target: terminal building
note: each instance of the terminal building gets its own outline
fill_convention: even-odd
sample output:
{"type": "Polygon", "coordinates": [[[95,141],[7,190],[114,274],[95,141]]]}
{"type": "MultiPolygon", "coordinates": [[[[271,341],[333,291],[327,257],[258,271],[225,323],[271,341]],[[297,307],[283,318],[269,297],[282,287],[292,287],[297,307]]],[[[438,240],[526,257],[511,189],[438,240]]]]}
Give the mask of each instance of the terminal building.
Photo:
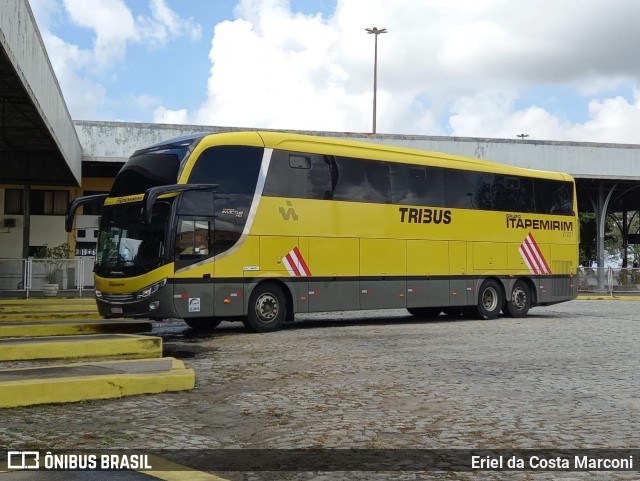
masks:
{"type": "MultiPolygon", "coordinates": [[[[70,115],[27,0],[3,0],[0,4],[0,241],[1,259],[28,259],[42,245],[53,246],[68,242],[79,259],[91,260],[95,254],[98,213],[87,208],[77,217],[75,230],[69,234],[64,230],[64,216],[69,201],[79,196],[108,192],[116,173],[135,150],[173,137],[199,132],[241,130],[237,127],[151,124],[73,120],[70,115]]],[[[607,213],[640,211],[640,145],[508,139],[471,138],[332,132],[298,132],[450,153],[526,168],[567,172],[576,179],[579,210],[595,212],[597,222],[598,266],[604,266],[604,223],[607,213]]],[[[81,282],[89,288],[92,282],[90,269],[81,282]]],[[[0,261],[0,278],[5,264],[0,261]]]]}

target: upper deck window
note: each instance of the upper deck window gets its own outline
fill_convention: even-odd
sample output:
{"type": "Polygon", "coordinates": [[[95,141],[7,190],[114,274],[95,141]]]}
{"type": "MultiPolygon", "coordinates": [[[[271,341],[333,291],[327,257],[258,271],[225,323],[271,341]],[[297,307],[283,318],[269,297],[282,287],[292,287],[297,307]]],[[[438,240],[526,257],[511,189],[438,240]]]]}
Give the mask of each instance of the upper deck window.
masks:
{"type": "Polygon", "coordinates": [[[150,188],[156,186],[174,184],[177,182],[178,173],[181,159],[185,154],[185,149],[167,149],[167,150],[143,153],[132,157],[128,161],[118,174],[114,182],[111,192],[111,197],[116,197],[143,193],[150,188]]]}
{"type": "Polygon", "coordinates": [[[197,160],[189,178],[189,183],[205,183],[218,184],[217,193],[223,194],[253,196],[256,186],[263,154],[263,148],[244,146],[219,146],[205,150],[197,160]]]}

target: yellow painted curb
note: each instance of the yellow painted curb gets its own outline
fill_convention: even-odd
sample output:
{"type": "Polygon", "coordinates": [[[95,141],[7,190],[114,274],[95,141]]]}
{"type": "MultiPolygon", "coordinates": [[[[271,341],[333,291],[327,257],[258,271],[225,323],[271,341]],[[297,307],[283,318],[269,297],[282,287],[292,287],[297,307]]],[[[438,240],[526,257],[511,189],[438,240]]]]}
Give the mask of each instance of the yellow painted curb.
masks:
{"type": "Polygon", "coordinates": [[[98,320],[75,320],[40,320],[28,322],[0,322],[0,338],[19,337],[69,336],[84,334],[113,333],[128,333],[147,332],[152,330],[152,322],[148,320],[126,320],[122,319],[98,320]]]}
{"type": "Polygon", "coordinates": [[[182,465],[160,457],[150,455],[149,458],[150,465],[154,468],[151,470],[139,470],[139,472],[146,474],[165,481],[229,481],[225,479],[209,473],[195,470],[187,466],[182,465]]]}
{"type": "Polygon", "coordinates": [[[0,339],[0,361],[17,360],[54,359],[92,357],[126,356],[130,358],[161,357],[162,353],[162,341],[161,337],[124,334],[98,334],[92,335],[45,337],[39,337],[24,339],[18,338],[0,339]]]}
{"type": "Polygon", "coordinates": [[[579,300],[605,300],[628,301],[640,301],[640,295],[616,295],[612,296],[604,293],[602,294],[579,294],[577,298],[579,300]]]}
{"type": "Polygon", "coordinates": [[[52,312],[28,313],[22,313],[0,314],[0,325],[4,322],[27,321],[32,321],[64,319],[101,319],[101,317],[96,310],[96,312],[82,311],[83,312],[73,311],[69,311],[64,313],[52,312]]]}
{"type": "Polygon", "coordinates": [[[97,308],[95,304],[91,305],[77,304],[48,304],[38,303],[40,304],[28,305],[19,305],[3,306],[0,310],[1,314],[40,312],[66,312],[70,311],[89,312],[97,312],[97,308]]]}
{"type": "Polygon", "coordinates": [[[48,306],[53,306],[62,308],[72,306],[80,308],[92,308],[96,306],[95,298],[91,297],[91,298],[56,299],[0,299],[0,311],[15,310],[36,309],[48,306]]]}
{"type": "Polygon", "coordinates": [[[12,407],[51,403],[77,402],[84,400],[118,398],[129,395],[158,393],[193,389],[195,385],[195,374],[193,370],[185,368],[183,362],[173,358],[147,359],[136,361],[104,362],[18,369],[0,371],[0,378],[8,372],[15,376],[16,380],[5,380],[0,382],[0,407],[12,407]],[[95,370],[101,374],[81,375],[65,375],[65,371],[77,371],[83,368],[89,371],[95,370]]]}
{"type": "Polygon", "coordinates": [[[8,299],[0,300],[0,323],[8,321],[30,320],[71,319],[99,319],[100,316],[97,310],[95,299],[91,298],[82,299],[78,298],[72,298],[68,299],[8,299]]]}

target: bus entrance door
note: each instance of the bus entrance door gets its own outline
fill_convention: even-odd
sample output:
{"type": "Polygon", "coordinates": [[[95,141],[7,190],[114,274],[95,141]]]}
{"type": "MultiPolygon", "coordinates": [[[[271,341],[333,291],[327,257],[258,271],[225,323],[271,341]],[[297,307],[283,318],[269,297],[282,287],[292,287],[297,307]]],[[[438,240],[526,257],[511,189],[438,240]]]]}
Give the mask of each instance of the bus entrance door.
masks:
{"type": "Polygon", "coordinates": [[[182,318],[213,317],[214,313],[214,303],[213,280],[214,274],[213,249],[213,224],[210,219],[179,218],[175,244],[176,251],[175,256],[174,303],[177,314],[182,318]]]}

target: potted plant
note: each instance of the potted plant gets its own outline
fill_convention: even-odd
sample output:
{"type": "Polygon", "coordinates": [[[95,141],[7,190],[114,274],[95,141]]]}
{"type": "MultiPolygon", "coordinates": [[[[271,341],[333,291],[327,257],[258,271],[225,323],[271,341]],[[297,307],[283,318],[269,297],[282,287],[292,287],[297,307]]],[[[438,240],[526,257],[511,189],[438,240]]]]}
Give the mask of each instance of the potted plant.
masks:
{"type": "Polygon", "coordinates": [[[50,247],[46,244],[38,248],[35,253],[34,258],[39,259],[44,269],[47,282],[43,287],[43,294],[46,296],[56,296],[59,289],[59,274],[62,270],[70,256],[70,250],[68,242],[55,247],[50,247]]]}

